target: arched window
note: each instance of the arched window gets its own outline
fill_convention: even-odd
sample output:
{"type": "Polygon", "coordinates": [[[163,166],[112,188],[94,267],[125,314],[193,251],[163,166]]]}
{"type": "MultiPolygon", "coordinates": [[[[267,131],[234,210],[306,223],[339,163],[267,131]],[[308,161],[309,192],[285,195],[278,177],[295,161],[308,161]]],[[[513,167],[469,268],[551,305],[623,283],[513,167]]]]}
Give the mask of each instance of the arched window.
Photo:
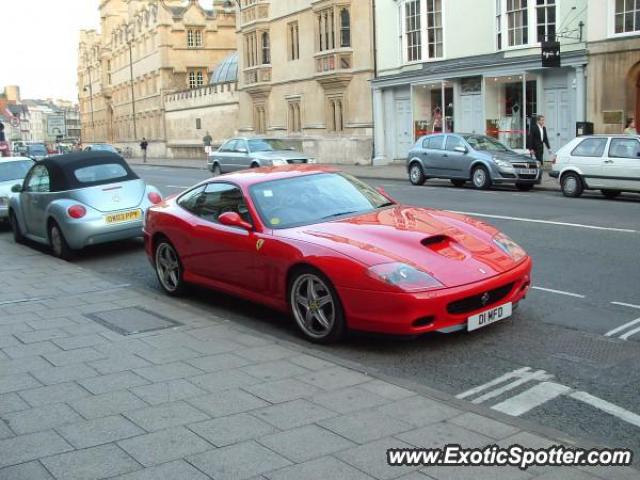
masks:
{"type": "Polygon", "coordinates": [[[270,44],[269,33],[267,32],[263,32],[262,35],[262,64],[269,64],[271,63],[270,54],[270,44]]]}
{"type": "Polygon", "coordinates": [[[350,22],[350,13],[347,8],[343,8],[340,13],[340,47],[351,47],[350,22]]]}

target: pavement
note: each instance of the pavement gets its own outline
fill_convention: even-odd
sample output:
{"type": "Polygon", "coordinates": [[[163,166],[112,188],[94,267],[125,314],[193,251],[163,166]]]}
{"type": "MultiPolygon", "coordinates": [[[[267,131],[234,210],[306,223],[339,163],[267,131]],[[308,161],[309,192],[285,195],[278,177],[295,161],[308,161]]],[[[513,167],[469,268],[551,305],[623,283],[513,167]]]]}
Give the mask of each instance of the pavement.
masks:
{"type": "Polygon", "coordinates": [[[555,445],[591,447],[588,443],[419,385],[389,378],[306,345],[289,342],[237,324],[201,308],[108,279],[76,265],[60,261],[36,249],[15,245],[5,234],[0,241],[0,479],[238,479],[370,479],[439,480],[463,478],[527,479],[638,479],[640,472],[630,468],[556,468],[541,466],[522,471],[514,467],[393,467],[386,465],[387,448],[438,447],[455,443],[470,447],[519,444],[528,448],[555,445]]]}
{"type": "MultiPolygon", "coordinates": [[[[335,167],[360,178],[387,180],[401,180],[408,181],[406,167],[404,163],[394,163],[382,166],[334,164],[326,164],[335,167]]],[[[207,170],[206,159],[179,159],[157,158],[149,158],[145,164],[141,158],[128,158],[126,161],[132,165],[144,165],[162,167],[174,167],[207,170]]],[[[559,191],[560,188],[557,180],[551,178],[545,172],[541,184],[534,187],[539,190],[546,190],[559,191]]],[[[450,183],[445,180],[428,180],[427,184],[435,184],[450,183]]]]}

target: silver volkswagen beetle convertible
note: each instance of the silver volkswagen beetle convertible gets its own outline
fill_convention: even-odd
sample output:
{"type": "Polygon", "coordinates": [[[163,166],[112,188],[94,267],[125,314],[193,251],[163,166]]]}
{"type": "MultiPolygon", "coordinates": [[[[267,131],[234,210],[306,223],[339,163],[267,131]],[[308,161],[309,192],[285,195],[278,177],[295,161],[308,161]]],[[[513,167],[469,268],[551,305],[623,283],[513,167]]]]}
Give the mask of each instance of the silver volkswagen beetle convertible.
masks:
{"type": "Polygon", "coordinates": [[[16,183],[11,190],[17,194],[10,199],[9,216],[15,241],[19,243],[27,239],[51,246],[54,255],[67,260],[73,258],[73,251],[92,245],[141,236],[144,216],[149,207],[162,201],[161,195],[156,188],[148,185],[136,175],[121,156],[107,152],[80,152],[46,158],[33,166],[27,174],[22,185],[16,183]]]}

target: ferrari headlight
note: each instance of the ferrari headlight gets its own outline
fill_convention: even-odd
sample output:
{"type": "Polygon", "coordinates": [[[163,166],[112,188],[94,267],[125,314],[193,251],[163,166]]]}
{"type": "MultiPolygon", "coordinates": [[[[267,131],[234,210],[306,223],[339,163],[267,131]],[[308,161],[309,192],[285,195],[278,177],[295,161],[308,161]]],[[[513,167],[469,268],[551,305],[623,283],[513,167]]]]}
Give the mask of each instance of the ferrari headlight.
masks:
{"type": "Polygon", "coordinates": [[[275,166],[280,166],[287,165],[287,161],[284,159],[273,159],[272,161],[272,165],[275,166]]]}
{"type": "Polygon", "coordinates": [[[397,262],[375,265],[368,269],[368,274],[372,277],[407,292],[411,292],[444,287],[439,281],[427,273],[404,263],[397,262]]]}
{"type": "Polygon", "coordinates": [[[510,162],[496,158],[492,159],[500,169],[505,170],[514,170],[513,166],[510,162]]]}
{"type": "Polygon", "coordinates": [[[493,237],[493,243],[510,256],[516,261],[518,261],[527,256],[525,251],[515,242],[509,237],[502,233],[500,233],[493,237]]]}

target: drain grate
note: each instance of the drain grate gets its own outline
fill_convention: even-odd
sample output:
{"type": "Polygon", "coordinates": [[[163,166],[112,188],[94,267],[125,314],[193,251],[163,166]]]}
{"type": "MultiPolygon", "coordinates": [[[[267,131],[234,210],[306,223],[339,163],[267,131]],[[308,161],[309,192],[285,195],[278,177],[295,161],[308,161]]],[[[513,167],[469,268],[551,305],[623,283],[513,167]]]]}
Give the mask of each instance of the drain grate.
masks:
{"type": "Polygon", "coordinates": [[[158,314],[139,307],[130,307],[120,309],[102,312],[87,314],[85,316],[105,327],[122,335],[129,335],[165,329],[183,325],[183,324],[158,314]]]}

